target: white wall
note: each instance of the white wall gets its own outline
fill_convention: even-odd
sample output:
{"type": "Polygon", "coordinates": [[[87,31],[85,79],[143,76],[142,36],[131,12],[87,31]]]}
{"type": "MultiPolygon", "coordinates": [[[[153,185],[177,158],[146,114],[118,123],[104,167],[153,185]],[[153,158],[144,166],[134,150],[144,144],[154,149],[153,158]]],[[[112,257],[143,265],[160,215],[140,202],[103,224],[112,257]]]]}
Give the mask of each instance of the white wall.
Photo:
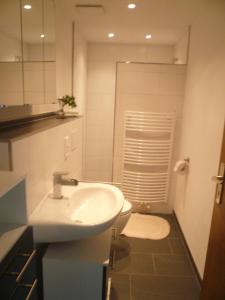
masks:
{"type": "Polygon", "coordinates": [[[74,93],[76,100],[77,104],[77,108],[76,109],[79,113],[83,115],[85,112],[86,99],[87,89],[87,44],[84,38],[80,32],[79,28],[77,24],[75,24],[74,49],[74,83],[73,81],[74,87],[74,93]]]}
{"type": "Polygon", "coordinates": [[[167,46],[140,46],[117,44],[96,44],[88,44],[88,84],[87,88],[86,129],[86,139],[85,168],[85,178],[90,180],[111,181],[112,179],[112,162],[113,140],[114,108],[116,81],[116,61],[123,61],[149,62],[154,63],[173,63],[173,47],[167,46]]]}
{"type": "Polygon", "coordinates": [[[180,148],[180,158],[190,157],[190,169],[189,174],[184,177],[177,177],[177,183],[175,205],[175,211],[196,264],[201,276],[203,275],[206,254],[216,185],[210,178],[218,172],[220,153],[225,114],[225,87],[224,83],[225,73],[225,2],[222,0],[207,0],[205,4],[205,9],[201,14],[193,25],[192,23],[189,63],[187,71],[187,80],[183,114],[183,121],[182,136],[180,148]]]}
{"type": "Polygon", "coordinates": [[[180,38],[177,42],[174,47],[174,63],[177,64],[187,64],[188,54],[189,36],[189,30],[187,30],[180,38]]]}
{"type": "MultiPolygon", "coordinates": [[[[73,85],[73,90],[77,106],[74,110],[83,116],[83,131],[82,135],[83,141],[85,140],[85,136],[86,130],[85,131],[86,121],[86,117],[85,110],[86,112],[87,92],[87,43],[83,36],[82,35],[77,24],[75,22],[74,29],[75,29],[74,34],[74,66],[73,74],[74,72],[73,85]]],[[[82,179],[84,175],[84,161],[83,159],[82,172],[82,179]]],[[[83,158],[85,154],[84,151],[84,147],[83,149],[83,158]]]]}

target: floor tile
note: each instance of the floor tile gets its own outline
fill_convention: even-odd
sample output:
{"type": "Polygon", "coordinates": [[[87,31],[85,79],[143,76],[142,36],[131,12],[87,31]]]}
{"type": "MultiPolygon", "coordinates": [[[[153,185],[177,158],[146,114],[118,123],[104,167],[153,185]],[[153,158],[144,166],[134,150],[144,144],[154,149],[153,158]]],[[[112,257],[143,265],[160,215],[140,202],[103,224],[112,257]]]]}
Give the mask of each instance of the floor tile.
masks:
{"type": "Polygon", "coordinates": [[[116,259],[115,265],[114,272],[118,272],[128,274],[138,274],[136,273],[143,274],[152,274],[154,273],[154,269],[153,264],[152,255],[144,254],[137,254],[133,253],[128,256],[121,259],[116,259]]]}
{"type": "Polygon", "coordinates": [[[130,300],[130,278],[128,275],[118,274],[110,274],[110,276],[112,280],[111,291],[110,296],[110,300],[130,300]]]}
{"type": "Polygon", "coordinates": [[[183,255],[154,255],[153,257],[155,265],[156,270],[156,274],[161,275],[185,277],[190,276],[188,277],[193,276],[193,274],[191,266],[188,257],[183,255]]]}
{"type": "Polygon", "coordinates": [[[130,255],[131,251],[131,247],[128,241],[128,240],[121,238],[117,238],[117,239],[112,241],[111,246],[111,252],[114,252],[116,254],[116,258],[119,259],[121,259],[130,255]]]}
{"type": "Polygon", "coordinates": [[[161,240],[154,240],[131,238],[121,236],[112,242],[111,253],[114,254],[114,268],[110,273],[112,277],[112,283],[111,296],[110,300],[199,300],[200,288],[192,270],[191,263],[188,256],[188,252],[182,239],[182,235],[173,215],[164,215],[160,214],[159,216],[164,218],[170,223],[171,229],[169,236],[161,240]]]}
{"type": "Polygon", "coordinates": [[[133,252],[144,253],[162,253],[167,254],[171,253],[170,245],[169,244],[167,239],[157,240],[142,239],[132,238],[122,237],[123,239],[127,241],[130,247],[130,250],[133,254],[133,252]]]}
{"type": "Polygon", "coordinates": [[[162,276],[154,276],[133,275],[131,278],[131,292],[132,300],[175,300],[198,300],[199,296],[199,289],[196,283],[193,278],[168,277],[162,276]]]}
{"type": "Polygon", "coordinates": [[[172,238],[168,240],[169,243],[171,247],[172,251],[173,254],[184,255],[188,255],[188,253],[186,249],[185,248],[183,241],[180,240],[182,239],[172,239],[172,238]]]}

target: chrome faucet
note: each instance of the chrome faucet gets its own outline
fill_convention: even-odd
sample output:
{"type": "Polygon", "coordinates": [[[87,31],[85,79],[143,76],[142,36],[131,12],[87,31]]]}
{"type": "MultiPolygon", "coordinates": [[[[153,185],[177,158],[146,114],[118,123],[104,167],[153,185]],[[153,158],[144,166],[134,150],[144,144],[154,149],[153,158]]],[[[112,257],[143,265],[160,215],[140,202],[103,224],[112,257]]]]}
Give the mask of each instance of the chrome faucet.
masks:
{"type": "Polygon", "coordinates": [[[55,199],[59,199],[63,198],[63,197],[61,189],[62,184],[63,185],[67,185],[74,186],[78,185],[78,181],[76,179],[72,179],[64,176],[68,175],[68,172],[54,172],[53,175],[53,193],[52,197],[55,199]]]}

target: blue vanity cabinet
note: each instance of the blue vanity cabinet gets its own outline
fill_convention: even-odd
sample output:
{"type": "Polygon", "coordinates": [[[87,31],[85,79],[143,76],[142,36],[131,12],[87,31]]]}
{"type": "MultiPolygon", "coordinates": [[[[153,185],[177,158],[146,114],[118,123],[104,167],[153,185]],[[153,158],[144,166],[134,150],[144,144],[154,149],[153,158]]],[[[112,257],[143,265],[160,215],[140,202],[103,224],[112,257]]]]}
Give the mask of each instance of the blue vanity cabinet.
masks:
{"type": "Polygon", "coordinates": [[[108,289],[108,273],[112,228],[110,228],[97,235],[89,237],[85,239],[61,243],[49,244],[48,248],[43,257],[43,280],[44,300],[109,300],[107,291],[108,289]]]}
{"type": "Polygon", "coordinates": [[[37,252],[33,244],[33,236],[31,227],[28,227],[10,250],[6,256],[0,263],[0,300],[38,300],[38,289],[37,266],[37,252]]]}

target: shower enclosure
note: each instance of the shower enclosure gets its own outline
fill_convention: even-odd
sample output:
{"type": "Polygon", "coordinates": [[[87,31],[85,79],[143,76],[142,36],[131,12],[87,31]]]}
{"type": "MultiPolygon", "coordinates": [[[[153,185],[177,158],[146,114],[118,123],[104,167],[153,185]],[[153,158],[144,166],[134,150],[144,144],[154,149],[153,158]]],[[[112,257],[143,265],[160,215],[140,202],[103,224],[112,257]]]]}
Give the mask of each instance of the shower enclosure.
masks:
{"type": "Polygon", "coordinates": [[[131,201],[136,211],[149,212],[171,212],[174,193],[174,189],[176,177],[172,172],[172,168],[178,158],[177,156],[182,107],[184,90],[185,70],[185,66],[168,64],[126,63],[118,63],[117,68],[116,95],[114,120],[113,167],[112,181],[119,183],[127,199],[131,201]]]}
{"type": "MultiPolygon", "coordinates": [[[[86,120],[85,171],[85,180],[105,182],[113,182],[120,186],[124,183],[124,189],[126,187],[126,193],[131,193],[134,199],[134,189],[137,188],[137,179],[139,176],[144,184],[144,176],[149,178],[147,180],[148,192],[153,193],[153,179],[151,173],[158,173],[158,186],[161,190],[155,192],[153,199],[158,201],[151,201],[150,206],[151,212],[162,212],[169,213],[172,211],[176,177],[170,170],[178,159],[178,142],[180,138],[180,129],[184,91],[184,87],[186,72],[186,66],[169,63],[169,59],[164,58],[164,63],[145,63],[141,62],[133,63],[117,62],[109,55],[112,52],[106,51],[103,57],[96,56],[96,46],[91,46],[90,51],[92,54],[88,67],[88,96],[86,120]],[[171,116],[171,124],[169,124],[171,131],[171,135],[166,133],[157,137],[147,137],[144,143],[151,146],[151,152],[155,146],[156,150],[168,155],[168,157],[163,156],[161,163],[166,164],[163,166],[143,166],[139,165],[132,169],[126,163],[126,168],[124,168],[123,152],[124,147],[125,119],[125,111],[143,112],[143,116],[153,112],[159,116],[171,116]],[[163,142],[157,145],[165,148],[165,152],[156,145],[161,140],[163,142]],[[133,188],[132,192],[127,190],[129,184],[133,188]],[[126,182],[132,178],[132,184],[126,182]]],[[[137,158],[137,150],[133,149],[137,146],[138,141],[127,141],[134,151],[132,158],[137,158]]],[[[104,46],[109,50],[118,51],[115,59],[119,61],[120,47],[104,46]]],[[[135,133],[129,132],[128,138],[133,138],[135,133]]],[[[165,119],[165,123],[161,124],[167,126],[170,120],[165,119]]],[[[139,187],[142,191],[142,196],[144,196],[144,189],[139,187]]],[[[141,199],[137,193],[135,197],[141,199]]],[[[136,138],[143,139],[141,135],[136,138]]],[[[146,158],[152,160],[153,157],[146,158]]],[[[147,200],[149,195],[145,195],[147,200]]],[[[139,136],[142,133],[138,131],[139,136]]],[[[144,160],[144,153],[142,157],[144,160]]]]}

